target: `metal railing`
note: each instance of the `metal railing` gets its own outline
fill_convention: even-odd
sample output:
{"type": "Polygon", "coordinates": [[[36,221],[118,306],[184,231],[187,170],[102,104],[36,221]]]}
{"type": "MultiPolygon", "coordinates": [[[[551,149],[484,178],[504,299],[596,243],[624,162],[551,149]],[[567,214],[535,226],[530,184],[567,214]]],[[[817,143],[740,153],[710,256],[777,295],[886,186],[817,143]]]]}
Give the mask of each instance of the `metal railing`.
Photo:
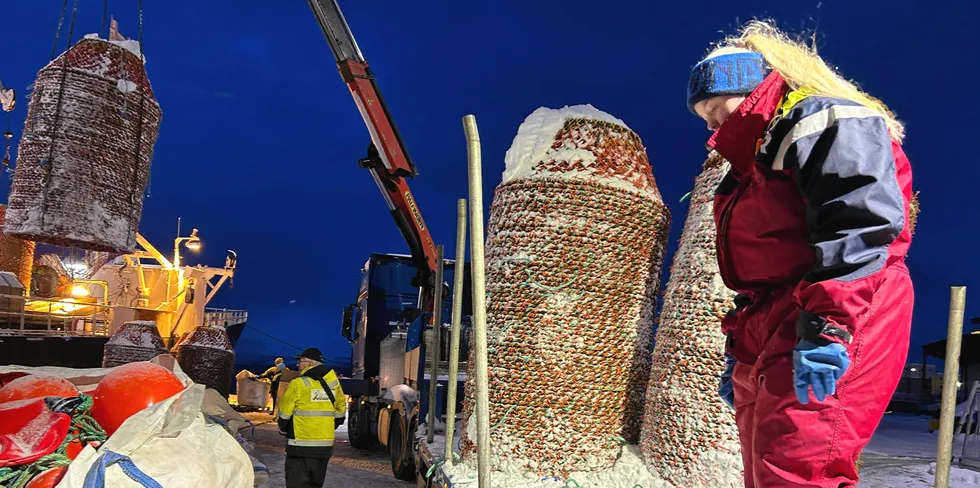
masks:
{"type": "Polygon", "coordinates": [[[978,411],[980,411],[980,381],[974,381],[970,390],[969,395],[964,405],[964,409],[955,431],[956,433],[965,432],[964,442],[960,456],[959,463],[961,467],[980,470],[980,425],[978,425],[978,411]]]}
{"type": "Polygon", "coordinates": [[[204,325],[213,327],[216,326],[231,326],[247,322],[247,318],[248,312],[244,310],[240,310],[219,308],[206,308],[204,315],[204,325]]]}
{"type": "Polygon", "coordinates": [[[17,295],[0,294],[0,335],[32,335],[105,336],[109,334],[109,324],[111,324],[112,307],[104,304],[79,302],[73,299],[57,298],[48,299],[42,298],[33,298],[17,295]]]}

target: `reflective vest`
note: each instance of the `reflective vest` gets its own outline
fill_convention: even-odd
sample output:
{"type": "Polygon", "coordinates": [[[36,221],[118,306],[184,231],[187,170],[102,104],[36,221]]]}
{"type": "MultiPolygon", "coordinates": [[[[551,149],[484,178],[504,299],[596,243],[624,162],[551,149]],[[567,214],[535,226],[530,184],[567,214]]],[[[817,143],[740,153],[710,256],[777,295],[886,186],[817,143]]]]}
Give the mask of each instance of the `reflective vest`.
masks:
{"type": "Polygon", "coordinates": [[[287,453],[295,453],[299,455],[306,455],[324,448],[333,446],[335,425],[337,419],[344,419],[346,412],[346,399],[335,372],[324,365],[304,369],[301,377],[291,380],[279,405],[279,421],[280,431],[287,436],[287,453]]]}

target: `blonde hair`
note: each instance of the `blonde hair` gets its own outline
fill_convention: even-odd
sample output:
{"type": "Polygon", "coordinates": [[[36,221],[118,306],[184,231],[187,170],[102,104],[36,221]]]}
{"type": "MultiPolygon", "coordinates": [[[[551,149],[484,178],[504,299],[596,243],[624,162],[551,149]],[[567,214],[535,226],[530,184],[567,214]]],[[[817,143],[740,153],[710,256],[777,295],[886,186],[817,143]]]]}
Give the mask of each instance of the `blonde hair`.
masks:
{"type": "Polygon", "coordinates": [[[900,143],[905,137],[905,130],[903,125],[883,102],[859,89],[854,83],[844,78],[818,55],[815,48],[807,46],[804,42],[792,38],[775,27],[771,21],[753,20],[744,25],[738,34],[726,38],[719,42],[708,57],[727,53],[739,48],[746,49],[760,53],[772,69],[779,73],[792,90],[801,90],[814,94],[845,99],[862,104],[880,113],[885,119],[892,138],[900,143]]]}

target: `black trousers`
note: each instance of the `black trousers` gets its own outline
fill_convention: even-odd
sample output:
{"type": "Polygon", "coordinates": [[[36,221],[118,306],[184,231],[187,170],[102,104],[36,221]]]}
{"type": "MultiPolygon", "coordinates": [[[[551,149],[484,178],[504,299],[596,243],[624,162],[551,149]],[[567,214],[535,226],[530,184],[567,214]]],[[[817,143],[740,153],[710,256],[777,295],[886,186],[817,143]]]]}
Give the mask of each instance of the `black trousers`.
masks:
{"type": "Polygon", "coordinates": [[[270,393],[273,405],[273,410],[275,410],[277,402],[277,398],[279,383],[278,381],[272,381],[271,384],[270,393]]]}
{"type": "Polygon", "coordinates": [[[286,488],[322,488],[325,478],[329,461],[329,457],[303,457],[292,455],[287,453],[285,464],[285,470],[286,488]]]}

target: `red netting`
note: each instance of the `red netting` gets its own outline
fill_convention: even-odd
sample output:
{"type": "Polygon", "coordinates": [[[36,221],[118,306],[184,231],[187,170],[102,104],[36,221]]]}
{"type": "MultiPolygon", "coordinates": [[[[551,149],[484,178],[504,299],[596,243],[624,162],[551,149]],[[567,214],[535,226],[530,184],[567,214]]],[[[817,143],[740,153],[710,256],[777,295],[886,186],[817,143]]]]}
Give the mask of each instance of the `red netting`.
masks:
{"type": "MultiPolygon", "coordinates": [[[[24,287],[25,292],[30,291],[31,279],[33,268],[35,246],[34,242],[25,240],[0,234],[0,271],[6,271],[15,273],[18,279],[24,287]]],[[[0,225],[1,227],[5,219],[6,205],[0,205],[0,225]]]]}
{"type": "Polygon", "coordinates": [[[742,464],[733,412],[718,397],[719,378],[724,369],[724,336],[721,331],[721,319],[732,306],[733,292],[725,287],[719,274],[716,258],[713,193],[729,165],[713,152],[696,180],[678,250],[674,256],[656,336],[640,445],[648,468],[676,486],[695,487],[742,487],[742,464]]]}
{"type": "Polygon", "coordinates": [[[148,181],[151,158],[161,119],[161,112],[149,84],[143,63],[137,55],[120,45],[103,40],[87,38],[79,42],[39,71],[29,105],[23,135],[20,142],[4,229],[8,235],[60,246],[107,252],[132,252],[135,248],[135,235],[141,216],[144,190],[148,181]]]}
{"type": "MultiPolygon", "coordinates": [[[[649,354],[656,301],[670,216],[660,197],[642,143],[636,134],[620,125],[588,119],[567,119],[546,156],[535,164],[532,173],[498,186],[491,209],[486,250],[488,303],[487,308],[491,442],[493,463],[549,476],[566,477],[570,472],[599,470],[614,465],[624,441],[638,441],[640,414],[649,371],[649,354]]],[[[469,426],[473,419],[473,383],[468,381],[465,388],[463,449],[466,454],[476,450],[469,426]]]]}

